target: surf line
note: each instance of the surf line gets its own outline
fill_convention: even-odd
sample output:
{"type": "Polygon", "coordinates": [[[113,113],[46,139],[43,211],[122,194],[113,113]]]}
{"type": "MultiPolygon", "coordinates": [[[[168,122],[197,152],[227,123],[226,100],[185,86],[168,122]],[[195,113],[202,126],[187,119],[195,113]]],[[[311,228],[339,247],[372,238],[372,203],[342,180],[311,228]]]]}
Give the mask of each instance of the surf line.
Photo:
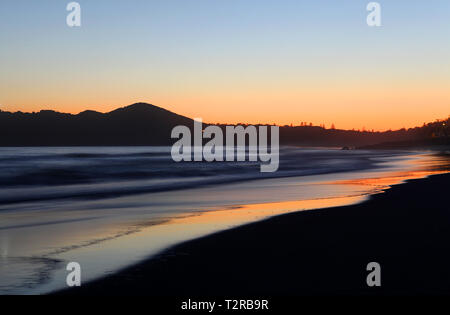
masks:
{"type": "Polygon", "coordinates": [[[173,128],[171,135],[172,139],[180,139],[173,144],[171,151],[172,159],[177,162],[223,161],[231,162],[238,161],[246,161],[248,155],[248,161],[255,162],[260,161],[260,172],[277,172],[279,165],[279,126],[270,126],[270,152],[268,149],[268,126],[257,126],[249,125],[245,127],[241,125],[231,126],[225,126],[225,138],[221,127],[212,125],[203,129],[203,122],[201,118],[194,118],[194,135],[192,138],[191,129],[186,126],[179,125],[173,128]],[[207,142],[203,147],[203,140],[212,139],[207,142]],[[245,142],[248,137],[248,143],[245,142]]]}

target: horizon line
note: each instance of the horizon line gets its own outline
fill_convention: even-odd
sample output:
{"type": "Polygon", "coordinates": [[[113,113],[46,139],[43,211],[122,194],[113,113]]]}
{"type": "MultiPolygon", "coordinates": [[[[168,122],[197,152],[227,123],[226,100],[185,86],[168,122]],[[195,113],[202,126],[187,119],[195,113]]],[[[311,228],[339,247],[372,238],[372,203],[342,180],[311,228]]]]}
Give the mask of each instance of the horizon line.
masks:
{"type": "MultiPolygon", "coordinates": [[[[326,130],[333,130],[352,131],[359,132],[380,133],[392,131],[408,130],[422,127],[425,125],[438,122],[446,121],[450,119],[450,113],[447,118],[437,118],[433,121],[425,122],[422,126],[418,125],[411,127],[405,127],[397,129],[391,129],[377,130],[373,128],[364,128],[341,129],[334,127],[334,123],[330,124],[330,128],[327,128],[325,123],[321,124],[315,124],[311,122],[299,122],[302,124],[296,124],[292,123],[290,124],[268,123],[261,122],[257,123],[248,123],[244,122],[232,123],[225,123],[217,122],[213,123],[207,122],[203,124],[214,125],[228,125],[232,126],[239,125],[262,125],[271,126],[288,127],[292,128],[297,127],[315,127],[322,128],[326,130]]],[[[136,102],[129,105],[121,106],[109,111],[102,111],[91,109],[87,109],[77,112],[66,112],[48,108],[43,108],[38,111],[24,111],[20,110],[14,111],[2,110],[2,105],[0,105],[0,112],[15,114],[17,113],[30,114],[37,114],[43,112],[53,112],[57,113],[76,116],[86,112],[93,112],[101,114],[108,114],[120,109],[123,109],[140,104],[159,108],[168,112],[194,120],[195,119],[175,112],[154,104],[145,102],[136,102]]]]}

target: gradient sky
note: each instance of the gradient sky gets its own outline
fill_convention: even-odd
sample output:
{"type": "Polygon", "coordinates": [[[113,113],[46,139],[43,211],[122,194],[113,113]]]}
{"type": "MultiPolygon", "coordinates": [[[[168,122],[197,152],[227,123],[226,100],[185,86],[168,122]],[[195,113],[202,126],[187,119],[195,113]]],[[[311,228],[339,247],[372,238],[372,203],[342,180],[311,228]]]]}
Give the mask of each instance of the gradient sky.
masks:
{"type": "Polygon", "coordinates": [[[11,111],[35,111],[46,109],[77,113],[88,108],[104,112],[140,101],[154,104],[190,117],[200,117],[209,122],[229,122],[297,124],[303,121],[329,125],[333,123],[339,128],[363,128],[381,130],[414,126],[450,115],[450,0],[392,0],[378,1],[382,7],[382,27],[370,28],[366,23],[368,0],[158,0],[79,0],[82,10],[82,27],[74,30],[66,25],[66,5],[71,1],[55,0],[0,0],[0,109],[11,111]]]}

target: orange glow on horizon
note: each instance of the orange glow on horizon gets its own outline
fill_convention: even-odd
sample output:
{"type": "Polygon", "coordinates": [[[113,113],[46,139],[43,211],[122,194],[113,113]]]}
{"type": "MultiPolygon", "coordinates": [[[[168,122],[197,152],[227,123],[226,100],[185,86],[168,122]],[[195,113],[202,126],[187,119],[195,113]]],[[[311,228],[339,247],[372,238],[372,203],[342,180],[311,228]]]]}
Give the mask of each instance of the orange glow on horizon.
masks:
{"type": "Polygon", "coordinates": [[[152,88],[141,81],[134,85],[121,82],[97,85],[84,83],[68,91],[64,83],[46,86],[44,90],[30,89],[25,93],[12,87],[8,89],[0,87],[0,109],[6,111],[38,112],[43,109],[49,109],[61,112],[76,114],[85,110],[108,112],[118,108],[141,102],[149,103],[191,118],[200,117],[204,122],[232,124],[242,123],[255,124],[299,125],[303,122],[310,123],[316,126],[324,124],[328,129],[333,123],[337,129],[373,130],[380,131],[415,127],[440,119],[446,119],[450,113],[450,94],[445,80],[431,83],[425,80],[404,82],[396,79],[391,82],[380,80],[362,82],[352,79],[340,83],[331,78],[324,80],[324,86],[318,78],[313,78],[309,81],[303,80],[296,82],[291,78],[279,81],[271,81],[264,78],[254,82],[231,83],[220,85],[216,82],[177,87],[160,84],[152,88]]]}
{"type": "MultiPolygon", "coordinates": [[[[35,103],[25,102],[19,104],[4,105],[0,104],[0,110],[14,112],[20,111],[25,112],[38,112],[42,110],[52,110],[64,113],[77,114],[86,110],[92,110],[105,113],[136,103],[142,102],[152,104],[173,112],[190,118],[201,117],[204,122],[212,123],[235,124],[241,123],[252,124],[265,123],[263,124],[292,125],[297,126],[305,123],[317,126],[324,124],[329,129],[333,124],[338,129],[373,130],[377,131],[394,130],[417,127],[425,123],[433,122],[437,119],[448,119],[450,111],[439,110],[439,103],[450,103],[450,98],[435,95],[428,98],[432,105],[420,105],[420,100],[413,101],[415,106],[409,111],[403,111],[404,106],[397,106],[376,105],[377,100],[367,100],[369,109],[363,106],[358,107],[358,101],[343,97],[345,106],[324,106],[323,101],[309,98],[301,102],[293,100],[283,100],[281,105],[272,105],[273,100],[260,101],[261,107],[255,102],[251,102],[245,98],[235,103],[239,105],[228,105],[231,100],[213,101],[203,100],[195,98],[183,100],[157,100],[150,98],[135,99],[119,98],[114,101],[103,101],[89,102],[85,101],[80,103],[70,102],[66,103],[56,102],[35,103]],[[320,111],[319,107],[326,107],[327,111],[320,111]],[[309,102],[310,106],[297,105],[309,102]],[[378,108],[385,109],[380,111],[374,110],[378,108]],[[213,104],[216,106],[210,106],[206,104],[213,104]]],[[[402,103],[396,96],[392,98],[394,104],[402,103]]]]}

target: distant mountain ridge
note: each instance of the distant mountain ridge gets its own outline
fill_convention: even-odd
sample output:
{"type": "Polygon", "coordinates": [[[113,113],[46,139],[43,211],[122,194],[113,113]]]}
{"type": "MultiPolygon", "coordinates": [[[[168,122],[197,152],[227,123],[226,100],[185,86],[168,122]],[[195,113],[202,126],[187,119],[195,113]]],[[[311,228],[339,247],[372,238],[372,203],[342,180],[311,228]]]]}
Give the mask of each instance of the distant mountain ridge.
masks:
{"type": "MultiPolygon", "coordinates": [[[[138,103],[124,107],[105,113],[88,110],[75,115],[47,110],[43,110],[37,113],[9,112],[0,111],[0,146],[161,146],[172,145],[177,139],[171,139],[171,130],[178,125],[183,125],[192,129],[194,123],[192,119],[169,111],[157,106],[145,103],[138,103]]],[[[347,146],[352,147],[371,146],[388,142],[390,147],[395,147],[397,142],[403,144],[398,146],[406,149],[405,143],[410,143],[450,145],[450,120],[438,121],[419,127],[394,131],[377,132],[331,129],[315,126],[280,126],[280,143],[287,145],[318,146],[347,146]]],[[[217,125],[224,129],[226,125],[217,125]]]]}
{"type": "Polygon", "coordinates": [[[7,112],[0,112],[0,146],[90,146],[94,145],[117,146],[122,145],[126,146],[133,145],[168,145],[172,143],[170,137],[172,128],[178,125],[193,126],[193,120],[156,106],[144,103],[138,103],[114,110],[107,113],[102,113],[88,110],[75,115],[46,110],[37,113],[7,112]]]}

